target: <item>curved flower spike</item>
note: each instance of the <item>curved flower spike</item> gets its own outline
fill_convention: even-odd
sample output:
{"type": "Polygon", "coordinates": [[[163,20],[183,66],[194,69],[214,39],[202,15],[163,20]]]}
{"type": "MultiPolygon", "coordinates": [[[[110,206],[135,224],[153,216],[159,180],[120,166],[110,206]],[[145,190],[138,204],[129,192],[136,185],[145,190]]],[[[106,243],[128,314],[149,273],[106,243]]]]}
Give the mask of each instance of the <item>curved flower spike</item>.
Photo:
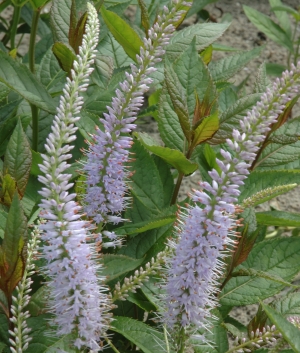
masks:
{"type": "Polygon", "coordinates": [[[68,77],[53,124],[45,146],[48,154],[42,155],[43,163],[39,166],[44,175],[39,177],[39,181],[45,185],[40,192],[43,197],[40,205],[42,217],[48,222],[40,227],[44,233],[42,237],[45,243],[42,250],[47,263],[45,270],[46,276],[51,279],[48,284],[51,294],[50,308],[55,316],[53,322],[57,327],[57,334],[61,335],[73,332],[78,336],[73,345],[79,348],[83,346],[87,346],[92,349],[100,349],[98,343],[100,335],[106,330],[109,319],[107,312],[108,300],[107,295],[103,293],[104,288],[99,285],[96,272],[97,268],[93,260],[94,250],[86,241],[89,236],[89,230],[90,224],[81,219],[81,209],[74,200],[76,195],[67,191],[74,185],[69,182],[71,175],[64,172],[70,165],[66,162],[71,156],[70,152],[73,148],[71,144],[76,138],[75,133],[77,129],[74,124],[79,119],[78,115],[84,102],[79,93],[86,91],[88,84],[88,78],[93,70],[89,67],[93,64],[99,35],[99,23],[97,13],[93,6],[88,3],[88,17],[85,34],[71,73],[71,80],[68,77]]]}
{"type": "Polygon", "coordinates": [[[97,224],[101,222],[110,222],[117,223],[122,221],[120,214],[127,204],[125,195],[127,191],[127,186],[125,182],[129,175],[126,165],[129,160],[130,149],[132,142],[132,138],[123,134],[129,133],[136,128],[135,122],[138,112],[144,101],[143,94],[148,90],[152,80],[149,75],[155,71],[154,65],[162,60],[165,51],[164,49],[169,42],[171,36],[175,29],[174,25],[180,18],[184,12],[179,9],[184,5],[191,5],[182,0],[172,0],[170,10],[165,6],[162,14],[157,17],[157,21],[148,32],[148,39],[144,38],[144,45],[137,56],[138,65],[131,64],[131,73],[126,73],[126,79],[116,91],[116,96],[112,100],[112,105],[107,107],[108,112],[100,120],[104,127],[104,131],[98,129],[93,137],[94,143],[89,145],[87,153],[87,161],[84,167],[87,177],[87,193],[85,197],[85,210],[88,216],[92,217],[97,224]]]}
{"type": "Polygon", "coordinates": [[[281,78],[276,80],[271,89],[262,95],[261,100],[240,122],[240,131],[233,129],[232,138],[226,141],[235,156],[221,149],[222,160],[216,160],[221,170],[220,175],[214,168],[210,173],[212,180],[212,185],[206,182],[200,183],[202,190],[194,192],[192,196],[193,203],[180,217],[177,241],[169,243],[175,250],[175,256],[169,261],[168,276],[166,287],[167,295],[166,299],[167,313],[164,319],[170,328],[178,327],[198,329],[207,327],[207,321],[211,316],[210,312],[217,304],[218,282],[224,266],[222,259],[226,255],[225,248],[233,243],[232,236],[236,223],[234,219],[235,208],[233,204],[237,202],[237,198],[240,193],[239,188],[249,173],[248,169],[254,160],[260,144],[264,139],[271,126],[277,119],[278,115],[282,113],[286,104],[299,92],[300,84],[300,61],[297,67],[294,66],[290,72],[284,72],[281,78]]]}

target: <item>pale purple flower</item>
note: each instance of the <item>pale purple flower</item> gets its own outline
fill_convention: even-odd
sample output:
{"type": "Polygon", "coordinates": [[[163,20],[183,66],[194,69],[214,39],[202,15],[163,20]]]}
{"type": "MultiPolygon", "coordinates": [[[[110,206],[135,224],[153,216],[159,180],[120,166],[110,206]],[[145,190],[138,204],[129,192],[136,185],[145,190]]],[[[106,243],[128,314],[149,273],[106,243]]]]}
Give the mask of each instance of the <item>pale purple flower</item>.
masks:
{"type": "Polygon", "coordinates": [[[42,155],[43,163],[39,166],[44,175],[38,177],[39,181],[45,185],[40,192],[43,197],[40,205],[42,218],[48,221],[39,227],[44,233],[42,237],[44,242],[43,255],[47,262],[45,273],[50,280],[48,284],[50,291],[50,309],[54,315],[53,321],[57,328],[57,335],[68,334],[72,332],[78,335],[73,345],[79,348],[85,346],[94,349],[100,349],[98,343],[100,336],[106,330],[109,320],[107,314],[108,299],[103,287],[98,283],[103,279],[96,276],[97,267],[93,261],[94,250],[87,242],[90,224],[85,221],[81,220],[81,208],[74,200],[77,195],[68,191],[74,184],[69,182],[71,175],[64,173],[70,165],[66,162],[71,156],[70,151],[74,148],[70,143],[76,139],[75,133],[77,129],[74,124],[79,119],[78,115],[81,109],[83,101],[79,94],[87,89],[88,83],[88,77],[93,70],[89,67],[94,63],[95,51],[99,34],[99,23],[97,13],[93,6],[88,3],[88,17],[85,34],[71,74],[71,80],[68,77],[52,127],[52,131],[49,135],[45,147],[48,154],[42,155]]]}
{"type": "Polygon", "coordinates": [[[177,239],[170,243],[175,252],[174,257],[170,259],[166,287],[167,294],[166,299],[167,312],[164,319],[170,328],[179,327],[199,329],[206,327],[211,316],[210,311],[217,305],[218,279],[222,275],[224,264],[222,259],[226,254],[225,248],[232,243],[234,234],[233,230],[236,225],[234,218],[235,209],[234,205],[240,193],[239,188],[249,173],[248,169],[255,158],[259,145],[264,139],[272,124],[277,120],[278,114],[282,113],[286,103],[290,101],[299,91],[300,83],[300,62],[297,67],[293,67],[291,72],[286,71],[281,78],[276,80],[271,89],[261,96],[261,100],[240,122],[240,131],[233,129],[232,140],[228,139],[227,143],[235,156],[221,148],[222,161],[217,159],[217,163],[221,170],[220,174],[214,169],[209,173],[213,180],[211,185],[206,182],[200,183],[202,190],[194,191],[192,198],[194,205],[182,212],[179,221],[177,239]]]}
{"type": "Polygon", "coordinates": [[[87,188],[85,200],[85,211],[97,224],[101,222],[110,222],[117,223],[123,220],[120,215],[127,204],[126,194],[127,190],[126,179],[130,176],[126,166],[130,159],[130,149],[133,139],[127,135],[134,130],[137,113],[143,104],[144,99],[143,95],[148,89],[153,80],[148,76],[156,70],[154,65],[162,60],[166,46],[169,42],[170,37],[175,30],[174,23],[179,20],[184,11],[179,10],[182,5],[189,5],[184,0],[173,0],[171,10],[164,6],[163,14],[157,17],[157,21],[148,32],[148,38],[143,41],[144,46],[140,49],[140,53],[137,57],[138,65],[131,64],[131,73],[126,73],[126,79],[116,91],[116,96],[112,100],[111,107],[107,107],[108,113],[104,113],[100,120],[103,125],[104,131],[98,129],[93,137],[94,142],[90,144],[87,153],[87,161],[84,167],[87,178],[87,188]]]}

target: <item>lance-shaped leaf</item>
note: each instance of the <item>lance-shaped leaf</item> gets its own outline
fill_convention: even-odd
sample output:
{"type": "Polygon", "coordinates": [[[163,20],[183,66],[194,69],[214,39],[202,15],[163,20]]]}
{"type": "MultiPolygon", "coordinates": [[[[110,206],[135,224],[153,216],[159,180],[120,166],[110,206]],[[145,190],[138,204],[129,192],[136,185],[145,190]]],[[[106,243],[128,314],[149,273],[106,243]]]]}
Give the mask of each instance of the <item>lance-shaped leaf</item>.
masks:
{"type": "Polygon", "coordinates": [[[191,129],[189,119],[189,113],[187,105],[187,101],[185,93],[181,86],[181,84],[175,72],[169,62],[166,59],[165,72],[165,80],[167,89],[172,101],[173,106],[175,111],[177,115],[182,129],[189,143],[191,139],[191,129]]]}
{"type": "Polygon", "coordinates": [[[70,17],[72,2],[69,0],[53,0],[51,8],[51,23],[52,31],[55,41],[60,41],[65,43],[69,43],[68,39],[70,23],[70,17]]]}
{"type": "Polygon", "coordinates": [[[65,44],[60,42],[57,42],[53,45],[52,50],[58,61],[62,69],[69,74],[73,66],[73,63],[75,59],[76,61],[76,56],[72,49],[65,44]]]}
{"type": "Polygon", "coordinates": [[[25,216],[17,193],[15,193],[7,218],[5,233],[0,252],[0,289],[4,292],[10,304],[11,299],[11,295],[13,291],[23,275],[25,263],[25,251],[24,244],[27,232],[27,221],[25,216]]]}
{"type": "Polygon", "coordinates": [[[295,353],[300,353],[300,340],[299,329],[297,328],[291,323],[285,319],[282,315],[275,310],[269,306],[263,303],[261,303],[262,307],[271,321],[281,333],[284,339],[289,343],[295,353]]]}
{"type": "Polygon", "coordinates": [[[217,131],[219,128],[219,123],[218,112],[216,112],[210,116],[206,117],[200,121],[200,123],[196,128],[193,133],[192,144],[192,149],[194,148],[201,143],[208,140],[213,137],[213,136],[217,131]]]}
{"type": "Polygon", "coordinates": [[[79,47],[81,46],[83,37],[85,30],[85,26],[87,19],[87,13],[85,12],[81,17],[78,22],[73,32],[69,33],[69,42],[77,55],[79,52],[79,47]]]}
{"type": "Polygon", "coordinates": [[[4,160],[4,175],[9,174],[16,182],[17,187],[19,195],[23,197],[28,180],[31,168],[32,158],[30,146],[25,133],[24,133],[21,122],[19,121],[9,141],[5,155],[4,160]]]}
{"type": "Polygon", "coordinates": [[[1,187],[0,191],[0,195],[1,203],[5,205],[10,206],[12,202],[13,196],[15,192],[16,188],[16,183],[14,179],[9,174],[5,174],[3,177],[3,179],[0,178],[0,187],[1,187]]]}
{"type": "Polygon", "coordinates": [[[257,222],[261,224],[272,226],[293,227],[300,227],[300,215],[296,213],[287,212],[281,211],[267,211],[263,212],[257,212],[256,215],[257,222]]]}
{"type": "Polygon", "coordinates": [[[1,51],[0,52],[0,81],[2,82],[11,89],[18,93],[22,97],[29,102],[48,112],[55,113],[56,107],[52,98],[44,87],[30,71],[27,66],[23,64],[16,61],[7,54],[1,51]]]}
{"type": "Polygon", "coordinates": [[[190,161],[185,157],[183,153],[177,150],[174,150],[167,147],[157,146],[150,136],[145,133],[135,134],[144,147],[170,164],[175,168],[181,173],[188,175],[196,171],[198,167],[197,164],[190,161]]]}
{"type": "Polygon", "coordinates": [[[261,31],[267,36],[275,42],[287,48],[290,52],[294,52],[293,45],[291,40],[284,30],[272,20],[272,19],[256,10],[252,8],[247,6],[243,6],[244,11],[249,20],[261,31]]]}
{"type": "Polygon", "coordinates": [[[103,5],[101,8],[101,14],[107,26],[115,38],[123,48],[130,58],[131,57],[136,62],[136,56],[140,51],[140,47],[143,47],[143,42],[135,31],[120,17],[115,13],[108,10],[107,11],[103,5]]]}

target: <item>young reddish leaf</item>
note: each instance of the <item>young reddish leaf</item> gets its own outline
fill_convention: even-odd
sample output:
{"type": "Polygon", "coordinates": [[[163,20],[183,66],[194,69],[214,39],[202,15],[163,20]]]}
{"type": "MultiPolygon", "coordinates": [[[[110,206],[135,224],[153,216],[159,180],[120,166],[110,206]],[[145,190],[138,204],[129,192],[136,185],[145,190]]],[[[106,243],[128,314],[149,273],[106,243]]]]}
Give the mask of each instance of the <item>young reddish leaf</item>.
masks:
{"type": "Polygon", "coordinates": [[[84,33],[85,33],[85,26],[87,19],[87,12],[85,12],[81,17],[78,22],[73,32],[69,33],[69,42],[77,55],[79,52],[79,47],[81,46],[84,33]]]}
{"type": "Polygon", "coordinates": [[[14,179],[8,174],[6,174],[3,178],[1,183],[0,186],[2,187],[0,191],[0,195],[1,203],[5,205],[10,206],[16,189],[16,183],[14,179]]]}
{"type": "Polygon", "coordinates": [[[216,112],[210,116],[206,117],[202,119],[200,124],[194,131],[192,141],[192,149],[194,148],[201,143],[211,138],[216,132],[219,128],[219,122],[218,113],[216,112]]]}
{"type": "Polygon", "coordinates": [[[9,141],[5,155],[4,160],[4,175],[8,174],[15,180],[19,194],[22,198],[25,192],[26,187],[28,180],[31,168],[32,158],[30,146],[25,133],[24,133],[20,119],[9,141]]]}
{"type": "Polygon", "coordinates": [[[71,68],[72,70],[74,60],[76,60],[76,56],[72,49],[65,44],[60,42],[57,42],[53,45],[52,50],[58,61],[62,69],[69,74],[70,74],[71,68]]]}
{"type": "Polygon", "coordinates": [[[0,289],[4,292],[9,304],[11,301],[11,294],[22,277],[25,265],[25,249],[24,245],[27,232],[27,221],[25,216],[17,193],[15,193],[13,199],[8,215],[6,225],[4,237],[0,253],[0,289]]]}
{"type": "Polygon", "coordinates": [[[69,33],[68,34],[69,43],[74,50],[75,50],[74,45],[75,35],[75,31],[77,23],[76,7],[76,3],[75,0],[72,0],[71,4],[70,17],[69,33]]]}
{"type": "Polygon", "coordinates": [[[119,43],[123,48],[129,57],[136,61],[136,56],[140,51],[140,47],[143,47],[143,43],[138,34],[121,18],[115,13],[108,10],[107,11],[103,5],[101,8],[101,14],[107,26],[114,37],[119,43]]]}

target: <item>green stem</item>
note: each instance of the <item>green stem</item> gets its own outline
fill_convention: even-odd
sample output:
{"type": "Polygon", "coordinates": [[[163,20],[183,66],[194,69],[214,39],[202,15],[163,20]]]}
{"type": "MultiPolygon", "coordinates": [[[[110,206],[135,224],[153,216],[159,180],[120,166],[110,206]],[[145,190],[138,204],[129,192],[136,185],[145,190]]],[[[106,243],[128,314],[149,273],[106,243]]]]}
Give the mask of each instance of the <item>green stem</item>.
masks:
{"type": "MultiPolygon", "coordinates": [[[[34,75],[35,71],[35,44],[38,24],[40,13],[40,8],[39,8],[35,10],[33,14],[31,30],[29,48],[28,54],[29,60],[29,68],[34,75]]],[[[38,149],[38,141],[39,121],[38,117],[39,113],[38,106],[37,108],[35,104],[30,104],[32,115],[32,149],[35,151],[39,150],[38,149]]]]}
{"type": "MultiPolygon", "coordinates": [[[[297,46],[294,58],[294,65],[296,65],[298,60],[299,55],[300,41],[300,37],[299,37],[297,42],[297,46]]],[[[296,22],[296,27],[298,27],[298,25],[299,21],[296,22]]]]}
{"type": "Polygon", "coordinates": [[[179,173],[175,187],[172,198],[171,203],[171,205],[177,204],[176,203],[179,191],[184,175],[183,173],[179,173]]]}
{"type": "Polygon", "coordinates": [[[30,39],[28,56],[29,58],[29,67],[32,73],[35,73],[35,45],[37,30],[40,13],[40,8],[39,8],[35,10],[34,10],[31,27],[30,39]]]}
{"type": "Polygon", "coordinates": [[[10,34],[11,46],[10,50],[16,49],[15,48],[15,38],[17,31],[17,27],[19,22],[21,10],[21,6],[15,6],[14,8],[13,19],[12,24],[10,30],[10,34]]]}
{"type": "Polygon", "coordinates": [[[113,344],[107,336],[104,337],[106,341],[115,353],[120,353],[120,352],[113,344]]]}
{"type": "Polygon", "coordinates": [[[184,353],[185,345],[185,331],[183,327],[182,327],[179,332],[179,334],[177,344],[178,351],[176,352],[180,353],[184,353]]]}
{"type": "Polygon", "coordinates": [[[168,339],[167,334],[167,332],[166,325],[163,326],[164,332],[164,337],[166,345],[167,353],[170,353],[170,348],[168,339]]]}

